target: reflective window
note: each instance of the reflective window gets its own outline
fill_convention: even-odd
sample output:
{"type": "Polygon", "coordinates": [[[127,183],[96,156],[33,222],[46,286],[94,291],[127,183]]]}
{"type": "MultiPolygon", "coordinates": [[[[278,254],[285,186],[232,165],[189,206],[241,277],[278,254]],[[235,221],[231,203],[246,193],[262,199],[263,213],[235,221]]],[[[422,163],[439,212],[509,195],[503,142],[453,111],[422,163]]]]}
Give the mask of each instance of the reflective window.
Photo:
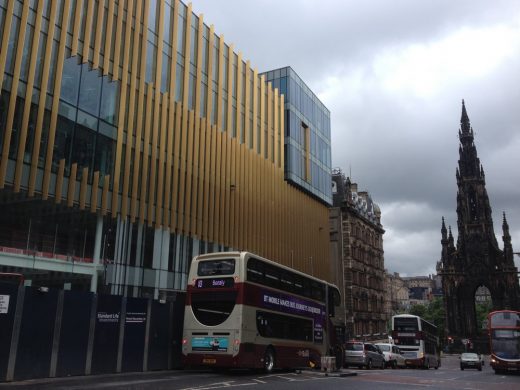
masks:
{"type": "MultiPolygon", "coordinates": [[[[149,6],[148,23],[148,27],[152,32],[156,32],[157,19],[158,7],[157,0],[149,0],[149,6]]],[[[169,7],[164,7],[167,8],[169,7]]]]}
{"type": "Polygon", "coordinates": [[[34,85],[35,87],[40,88],[41,84],[41,78],[43,70],[43,62],[45,54],[46,40],[46,34],[42,32],[40,34],[38,52],[36,62],[36,69],[34,85]]]}
{"type": "Polygon", "coordinates": [[[171,31],[172,23],[171,19],[172,11],[171,7],[169,4],[165,4],[164,7],[164,24],[163,35],[163,39],[167,44],[171,44],[171,31]]]}
{"type": "Polygon", "coordinates": [[[18,41],[17,41],[19,30],[20,19],[18,17],[14,16],[12,21],[7,48],[7,59],[5,68],[5,72],[12,74],[14,67],[14,59],[16,52],[17,45],[18,41]]]}
{"type": "Polygon", "coordinates": [[[28,61],[32,45],[34,29],[30,24],[27,24],[26,29],[25,41],[23,49],[21,68],[20,74],[20,78],[25,81],[27,81],[27,77],[29,68],[29,61],[28,61]]]}
{"type": "Polygon", "coordinates": [[[169,90],[170,76],[171,59],[170,58],[167,54],[163,52],[162,55],[162,65],[161,74],[161,92],[166,92],[169,90]]]}
{"type": "Polygon", "coordinates": [[[63,69],[63,73],[61,87],[61,93],[60,98],[74,105],[77,105],[78,93],[79,92],[80,74],[81,67],[77,64],[78,57],[70,57],[64,61],[63,69]]]}
{"type": "Polygon", "coordinates": [[[91,164],[92,162],[92,156],[93,156],[96,133],[82,126],[77,124],[75,130],[74,134],[73,141],[72,163],[76,162],[78,165],[78,171],[85,167],[89,168],[89,171],[93,170],[91,164]]]}
{"type": "Polygon", "coordinates": [[[102,78],[98,76],[98,70],[89,70],[87,64],[83,64],[82,69],[80,89],[79,100],[79,108],[80,108],[96,116],[99,114],[99,104],[101,92],[101,86],[102,78]]]}
{"type": "Polygon", "coordinates": [[[116,142],[112,139],[104,136],[98,133],[97,137],[95,149],[94,164],[94,171],[99,171],[103,175],[109,174],[112,172],[115,156],[115,152],[116,142]]]}
{"type": "Polygon", "coordinates": [[[155,81],[156,59],[157,48],[152,42],[148,41],[147,43],[146,66],[146,74],[145,81],[148,83],[152,83],[155,81]]]}
{"type": "Polygon", "coordinates": [[[56,172],[59,165],[59,160],[64,159],[69,160],[72,142],[72,138],[74,126],[74,121],[68,119],[60,115],[59,114],[56,129],[56,133],[54,145],[53,160],[52,168],[53,172],[56,172]]]}
{"type": "MultiPolygon", "coordinates": [[[[184,47],[185,45],[185,38],[186,20],[181,16],[183,15],[179,15],[177,21],[178,19],[177,32],[177,50],[179,54],[184,55],[185,51],[184,47]]],[[[181,9],[183,7],[182,3],[181,5],[181,9]]]]}
{"type": "Polygon", "coordinates": [[[108,77],[102,77],[102,90],[101,103],[100,118],[112,124],[116,123],[118,118],[119,100],[119,91],[120,83],[116,81],[109,82],[108,77]]]}

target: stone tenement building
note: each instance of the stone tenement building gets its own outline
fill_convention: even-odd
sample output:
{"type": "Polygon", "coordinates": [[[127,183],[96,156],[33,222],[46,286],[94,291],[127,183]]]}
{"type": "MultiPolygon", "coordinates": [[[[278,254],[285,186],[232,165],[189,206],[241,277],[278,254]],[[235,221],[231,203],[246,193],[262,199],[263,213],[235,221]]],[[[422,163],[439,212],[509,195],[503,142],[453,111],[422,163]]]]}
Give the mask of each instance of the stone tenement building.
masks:
{"type": "Polygon", "coordinates": [[[404,310],[408,310],[410,305],[409,294],[409,290],[405,283],[404,278],[400,276],[398,272],[390,273],[385,270],[385,289],[386,293],[385,306],[385,312],[390,315],[394,315],[400,313],[404,310]]]}
{"type": "Polygon", "coordinates": [[[330,214],[332,267],[337,267],[331,271],[336,277],[335,283],[340,287],[344,300],[346,332],[347,337],[365,339],[380,339],[386,332],[386,325],[389,315],[385,309],[385,279],[383,241],[384,230],[380,222],[381,213],[378,207],[367,192],[358,192],[357,185],[344,176],[340,170],[333,170],[333,207],[330,214]]]}

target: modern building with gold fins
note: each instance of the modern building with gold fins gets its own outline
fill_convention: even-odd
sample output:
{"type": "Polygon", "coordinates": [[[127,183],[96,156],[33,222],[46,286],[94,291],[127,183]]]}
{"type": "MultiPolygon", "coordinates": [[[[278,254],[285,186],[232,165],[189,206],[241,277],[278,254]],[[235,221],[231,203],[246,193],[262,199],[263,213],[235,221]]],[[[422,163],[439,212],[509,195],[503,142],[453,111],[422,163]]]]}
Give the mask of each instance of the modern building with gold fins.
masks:
{"type": "Polygon", "coordinates": [[[260,74],[242,55],[188,6],[177,0],[0,0],[0,272],[23,273],[27,284],[102,291],[131,296],[159,296],[185,288],[190,259],[196,254],[220,250],[246,250],[325,279],[329,278],[328,206],[331,202],[330,177],[330,113],[290,68],[260,74]]]}

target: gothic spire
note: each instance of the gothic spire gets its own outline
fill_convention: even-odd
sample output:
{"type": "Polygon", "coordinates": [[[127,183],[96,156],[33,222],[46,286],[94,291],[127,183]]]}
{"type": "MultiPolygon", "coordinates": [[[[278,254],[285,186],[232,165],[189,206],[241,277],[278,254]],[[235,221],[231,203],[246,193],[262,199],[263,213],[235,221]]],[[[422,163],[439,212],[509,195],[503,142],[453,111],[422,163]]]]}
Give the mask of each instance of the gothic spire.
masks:
{"type": "Polygon", "coordinates": [[[471,127],[469,118],[466,109],[464,100],[462,100],[462,110],[461,119],[460,124],[461,122],[460,136],[472,136],[473,132],[471,127]]]}
{"type": "Polygon", "coordinates": [[[441,230],[442,238],[443,240],[447,239],[447,229],[446,229],[444,217],[442,217],[442,225],[441,230]]]}
{"type": "Polygon", "coordinates": [[[453,249],[455,247],[454,242],[454,238],[452,233],[451,226],[449,226],[449,233],[448,235],[449,247],[453,249]]]}
{"type": "Polygon", "coordinates": [[[507,237],[509,241],[511,241],[511,237],[509,231],[509,227],[506,219],[506,215],[504,211],[503,213],[503,225],[502,225],[504,237],[504,241],[505,241],[507,237]]]}

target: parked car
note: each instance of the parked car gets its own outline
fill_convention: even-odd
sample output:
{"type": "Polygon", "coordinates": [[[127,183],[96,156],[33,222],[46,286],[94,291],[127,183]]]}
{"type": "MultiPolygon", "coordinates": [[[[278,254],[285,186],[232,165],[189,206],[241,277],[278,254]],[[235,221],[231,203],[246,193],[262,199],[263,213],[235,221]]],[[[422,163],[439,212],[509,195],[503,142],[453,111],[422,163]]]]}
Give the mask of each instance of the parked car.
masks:
{"type": "Polygon", "coordinates": [[[405,368],[406,366],[405,359],[402,355],[400,349],[396,346],[392,344],[388,343],[378,343],[374,345],[378,347],[383,353],[386,367],[390,367],[394,369],[398,367],[405,368]]]}
{"type": "Polygon", "coordinates": [[[480,372],[482,369],[482,361],[480,357],[480,356],[475,353],[462,353],[460,359],[460,369],[463,370],[466,368],[477,368],[480,372]]]}
{"type": "Polygon", "coordinates": [[[385,368],[385,361],[383,353],[379,348],[372,344],[359,341],[350,341],[346,343],[345,350],[345,360],[344,367],[355,366],[362,368],[370,369],[374,367],[385,368]]]}

